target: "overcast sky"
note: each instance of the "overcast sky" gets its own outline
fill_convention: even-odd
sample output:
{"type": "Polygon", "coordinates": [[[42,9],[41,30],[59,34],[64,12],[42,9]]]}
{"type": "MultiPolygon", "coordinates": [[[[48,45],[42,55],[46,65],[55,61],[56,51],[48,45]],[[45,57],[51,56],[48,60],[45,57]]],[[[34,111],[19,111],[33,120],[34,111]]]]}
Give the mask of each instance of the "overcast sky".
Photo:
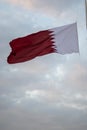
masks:
{"type": "Polygon", "coordinates": [[[85,0],[0,0],[0,130],[87,130],[87,32],[85,22],[85,0]],[[77,22],[78,35],[80,54],[71,54],[67,55],[51,54],[35,58],[35,59],[23,63],[13,64],[11,65],[7,63],[7,57],[10,53],[11,49],[8,43],[13,39],[30,34],[37,31],[41,30],[73,23],[73,22],[77,22]]]}

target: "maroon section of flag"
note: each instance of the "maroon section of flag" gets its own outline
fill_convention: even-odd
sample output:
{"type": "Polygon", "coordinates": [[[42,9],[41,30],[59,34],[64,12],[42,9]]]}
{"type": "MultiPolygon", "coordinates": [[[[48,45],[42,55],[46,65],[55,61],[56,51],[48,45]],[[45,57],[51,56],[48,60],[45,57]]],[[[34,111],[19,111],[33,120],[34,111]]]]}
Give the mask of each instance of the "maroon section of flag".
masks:
{"type": "Polygon", "coordinates": [[[32,59],[38,56],[40,56],[51,53],[56,52],[55,47],[54,47],[52,39],[53,39],[52,36],[52,34],[53,36],[52,31],[48,30],[50,31],[47,30],[45,31],[41,31],[27,36],[15,39],[10,42],[10,45],[12,49],[12,51],[8,57],[7,60],[9,64],[17,63],[22,62],[24,62],[32,59]]]}

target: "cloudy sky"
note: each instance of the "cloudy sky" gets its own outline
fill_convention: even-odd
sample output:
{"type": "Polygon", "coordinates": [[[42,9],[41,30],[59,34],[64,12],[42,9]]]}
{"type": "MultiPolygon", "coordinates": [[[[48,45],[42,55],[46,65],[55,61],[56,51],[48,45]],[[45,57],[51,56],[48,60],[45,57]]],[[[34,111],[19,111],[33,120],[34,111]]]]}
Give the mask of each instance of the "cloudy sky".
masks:
{"type": "Polygon", "coordinates": [[[0,0],[0,130],[87,130],[87,32],[85,22],[85,6],[84,4],[85,0],[0,0]],[[9,43],[12,39],[30,34],[37,31],[41,30],[73,23],[73,22],[77,22],[78,35],[80,54],[61,55],[57,54],[51,54],[36,58],[30,61],[22,63],[16,64],[11,65],[7,63],[7,57],[11,51],[9,43]]]}

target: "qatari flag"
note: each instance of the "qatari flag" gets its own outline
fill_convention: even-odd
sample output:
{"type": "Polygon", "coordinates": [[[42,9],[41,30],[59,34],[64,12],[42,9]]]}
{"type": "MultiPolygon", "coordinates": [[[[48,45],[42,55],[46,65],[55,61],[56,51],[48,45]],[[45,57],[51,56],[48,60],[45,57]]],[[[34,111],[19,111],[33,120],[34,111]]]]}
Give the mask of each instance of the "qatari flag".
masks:
{"type": "Polygon", "coordinates": [[[13,40],[10,42],[10,46],[12,49],[11,53],[10,54],[7,59],[7,62],[10,64],[18,63],[23,62],[30,60],[31,60],[36,57],[45,55],[51,53],[67,54],[72,53],[77,53],[79,52],[78,39],[77,28],[77,24],[75,23],[67,25],[66,25],[59,27],[58,27],[51,29],[40,31],[36,33],[31,34],[27,36],[18,38],[13,40]]]}

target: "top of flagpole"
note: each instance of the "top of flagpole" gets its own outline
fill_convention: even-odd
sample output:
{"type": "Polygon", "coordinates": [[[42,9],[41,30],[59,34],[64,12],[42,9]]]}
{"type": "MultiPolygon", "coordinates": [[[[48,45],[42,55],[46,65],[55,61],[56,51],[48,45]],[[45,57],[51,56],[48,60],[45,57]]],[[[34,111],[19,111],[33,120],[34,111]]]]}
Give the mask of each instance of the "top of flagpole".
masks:
{"type": "Polygon", "coordinates": [[[85,12],[86,24],[86,30],[87,28],[87,0],[85,0],[85,12]]]}

